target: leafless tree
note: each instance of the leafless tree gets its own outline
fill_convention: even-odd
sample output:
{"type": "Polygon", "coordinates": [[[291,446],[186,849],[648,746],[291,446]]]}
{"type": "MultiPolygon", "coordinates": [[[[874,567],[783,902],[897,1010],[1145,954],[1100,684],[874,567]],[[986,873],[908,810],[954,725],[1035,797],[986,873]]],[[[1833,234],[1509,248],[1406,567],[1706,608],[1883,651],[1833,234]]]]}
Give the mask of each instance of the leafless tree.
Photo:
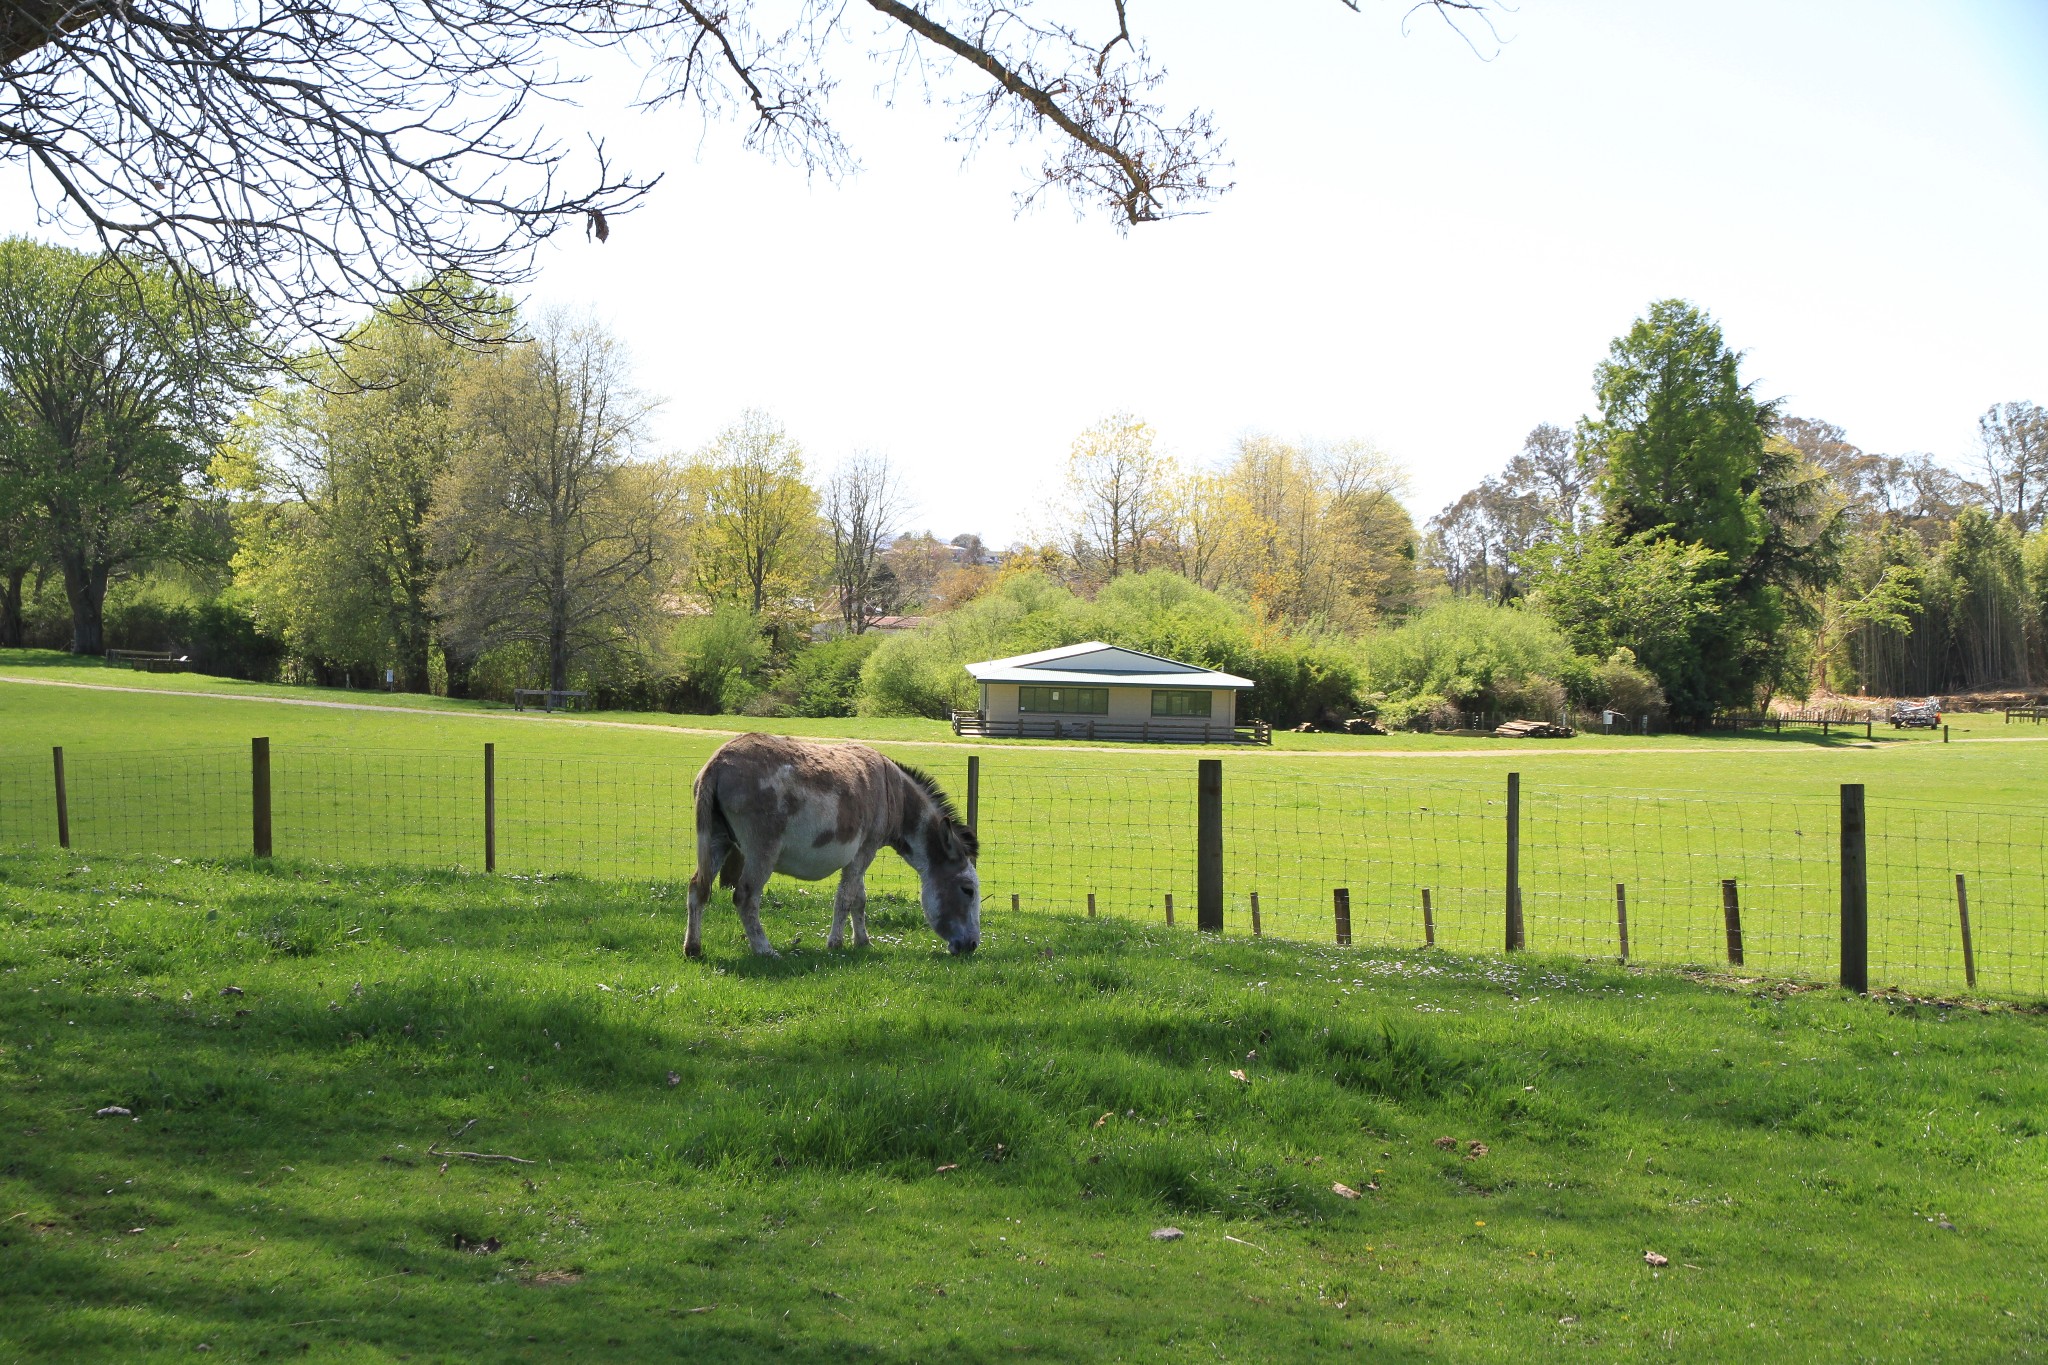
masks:
{"type": "Polygon", "coordinates": [[[860,634],[889,609],[879,589],[883,579],[884,549],[911,507],[900,476],[883,454],[857,453],[841,464],[826,484],[822,509],[832,537],[832,582],[842,623],[849,634],[860,634]]]}
{"type": "Polygon", "coordinates": [[[2048,411],[2031,402],[2011,402],[1992,406],[1979,419],[1980,456],[1985,474],[1985,488],[1994,516],[2010,518],[2023,534],[2042,525],[2048,506],[2048,411]]]}
{"type": "Polygon", "coordinates": [[[444,636],[466,658],[515,642],[537,645],[547,664],[550,689],[565,689],[575,663],[591,653],[631,646],[664,587],[680,497],[676,478],[661,466],[630,463],[648,405],[630,386],[623,349],[601,331],[557,316],[543,320],[536,342],[497,353],[478,368],[461,400],[461,416],[471,436],[439,481],[427,535],[444,570],[434,592],[444,636]]]}
{"type": "MultiPolygon", "coordinates": [[[[1058,192],[1127,226],[1196,210],[1229,187],[1223,144],[1208,111],[1169,112],[1158,94],[1166,73],[1131,26],[1125,0],[1057,6],[1041,0],[480,0],[13,0],[0,9],[0,165],[23,164],[43,212],[114,247],[150,253],[246,298],[280,346],[337,341],[345,319],[365,305],[420,290],[435,322],[468,337],[461,292],[437,298],[429,282],[459,276],[488,289],[509,289],[529,277],[535,245],[568,225],[606,238],[612,217],[642,197],[651,180],[614,171],[599,144],[574,153],[545,131],[545,109],[573,93],[578,54],[610,48],[647,69],[643,103],[745,121],[747,145],[830,176],[856,164],[828,113],[844,47],[864,48],[887,66],[886,93],[909,88],[956,108],[960,142],[1045,141],[1050,149],[1020,199],[1058,192]]],[[[1411,9],[1483,25],[1495,0],[1424,0],[1411,9]]]]}

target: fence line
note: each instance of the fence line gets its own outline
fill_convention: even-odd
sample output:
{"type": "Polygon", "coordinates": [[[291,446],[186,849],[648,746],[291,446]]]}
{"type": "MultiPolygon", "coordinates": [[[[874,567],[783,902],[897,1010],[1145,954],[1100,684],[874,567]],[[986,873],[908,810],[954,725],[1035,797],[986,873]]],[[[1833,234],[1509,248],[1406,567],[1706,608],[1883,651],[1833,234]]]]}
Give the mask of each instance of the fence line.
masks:
{"type": "MultiPolygon", "coordinates": [[[[1671,964],[1736,965],[1751,973],[1860,982],[1849,905],[1860,885],[1869,985],[2048,996],[2048,811],[1891,799],[1881,790],[1869,798],[1859,880],[1845,861],[1845,808],[1832,797],[1752,795],[1728,798],[1538,783],[1498,786],[1447,775],[1324,778],[1198,759],[1184,776],[1059,771],[978,754],[946,784],[964,787],[984,847],[980,867],[991,919],[1005,906],[1167,921],[1168,897],[1178,898],[1180,924],[1220,932],[1495,952],[1515,942],[1537,951],[1671,964]]],[[[572,873],[625,881],[681,881],[695,858],[690,795],[695,766],[656,759],[445,753],[257,743],[248,748],[0,757],[0,845],[58,844],[60,784],[73,849],[220,859],[253,855],[266,840],[280,857],[513,874],[572,873]]],[[[915,873],[887,855],[869,873],[873,893],[914,895],[915,873]]]]}

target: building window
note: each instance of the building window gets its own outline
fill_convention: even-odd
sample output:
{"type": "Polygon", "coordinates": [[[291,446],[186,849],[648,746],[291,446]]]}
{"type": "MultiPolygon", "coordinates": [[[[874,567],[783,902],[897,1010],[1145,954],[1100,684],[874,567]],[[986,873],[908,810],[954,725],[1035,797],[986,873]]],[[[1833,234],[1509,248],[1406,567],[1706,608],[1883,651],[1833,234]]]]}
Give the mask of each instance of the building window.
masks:
{"type": "Polygon", "coordinates": [[[1103,715],[1108,713],[1109,690],[1105,688],[1071,687],[1044,687],[1024,686],[1019,688],[1019,711],[1025,713],[1049,713],[1103,715]]]}
{"type": "Polygon", "coordinates": [[[1212,694],[1207,691],[1175,690],[1153,690],[1150,713],[1157,717],[1180,717],[1207,718],[1211,715],[1212,694]]]}

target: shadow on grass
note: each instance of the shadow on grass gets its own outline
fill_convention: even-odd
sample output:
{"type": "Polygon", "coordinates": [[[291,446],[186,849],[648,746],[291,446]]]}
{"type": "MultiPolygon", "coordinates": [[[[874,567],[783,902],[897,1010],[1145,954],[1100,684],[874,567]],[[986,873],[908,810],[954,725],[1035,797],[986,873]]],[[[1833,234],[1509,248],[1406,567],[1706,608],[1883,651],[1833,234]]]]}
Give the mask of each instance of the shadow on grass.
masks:
{"type": "MultiPolygon", "coordinates": [[[[209,903],[115,916],[83,886],[64,910],[17,920],[17,954],[38,943],[51,972],[0,994],[6,1186],[27,1215],[0,1226],[8,1293],[53,1307],[100,1306],[62,1319],[74,1342],[110,1353],[129,1335],[116,1309],[154,1315],[167,1342],[223,1338],[282,1354],[306,1336],[491,1358],[569,1358],[602,1343],[630,1352],[808,1359],[985,1358],[972,1346],[871,1349],[816,1312],[811,1336],[788,1336],[768,1314],[678,1317],[691,1298],[757,1307],[801,1299],[784,1253],[713,1219],[672,1233],[648,1256],[577,1230],[627,1189],[665,1219],[707,1201],[794,1199],[858,1183],[950,1181],[964,1201],[1003,1191],[1024,1207],[1082,1208],[1127,1221],[1161,1212],[1312,1223],[1350,1215],[1301,1152],[1345,1149],[1364,1132],[1455,1131],[1576,1146],[1610,1127],[1667,1128],[1677,1108],[1715,1143],[1765,1128],[1818,1137],[1912,1107],[1901,1088],[1874,1090],[1848,1066],[1818,1077],[1739,1071],[1680,1032],[1591,1028],[1580,1016],[1519,1015],[1478,963],[1416,953],[1345,953],[1347,972],[1428,961],[1434,996],[1465,1014],[1415,1015],[1406,977],[1358,997],[1247,995],[1251,983],[1336,960],[1331,951],[1249,941],[1201,942],[1122,921],[1035,921],[1032,940],[998,930],[971,960],[912,942],[926,931],[914,903],[877,899],[870,924],[905,943],[758,960],[744,951],[726,901],[713,905],[711,960],[683,960],[678,899],[569,879],[514,884],[440,873],[307,877],[284,867],[214,879],[209,903]],[[535,1167],[442,1155],[459,1132],[464,1150],[527,1157],[535,1167]],[[461,1251],[456,1239],[500,1239],[491,1256],[461,1251]],[[141,1119],[88,1117],[107,1103],[141,1119]],[[584,1278],[540,1289],[540,1272],[584,1278]]],[[[1426,1150],[1446,1185],[1482,1198],[1514,1183],[1512,1171],[1426,1150]]],[[[778,940],[830,902],[810,897],[770,902],[778,940]]]]}

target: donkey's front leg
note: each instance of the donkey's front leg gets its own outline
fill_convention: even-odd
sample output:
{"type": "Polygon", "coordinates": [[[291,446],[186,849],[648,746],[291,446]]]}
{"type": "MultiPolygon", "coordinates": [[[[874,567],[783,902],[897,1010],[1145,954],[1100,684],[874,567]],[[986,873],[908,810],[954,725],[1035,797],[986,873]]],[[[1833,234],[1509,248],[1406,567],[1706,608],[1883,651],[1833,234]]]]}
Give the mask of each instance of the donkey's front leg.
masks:
{"type": "Polygon", "coordinates": [[[827,945],[832,950],[843,946],[845,924],[850,914],[854,925],[854,944],[858,949],[870,945],[865,920],[865,901],[864,872],[871,861],[871,857],[857,859],[843,868],[835,897],[834,918],[827,945]]]}

